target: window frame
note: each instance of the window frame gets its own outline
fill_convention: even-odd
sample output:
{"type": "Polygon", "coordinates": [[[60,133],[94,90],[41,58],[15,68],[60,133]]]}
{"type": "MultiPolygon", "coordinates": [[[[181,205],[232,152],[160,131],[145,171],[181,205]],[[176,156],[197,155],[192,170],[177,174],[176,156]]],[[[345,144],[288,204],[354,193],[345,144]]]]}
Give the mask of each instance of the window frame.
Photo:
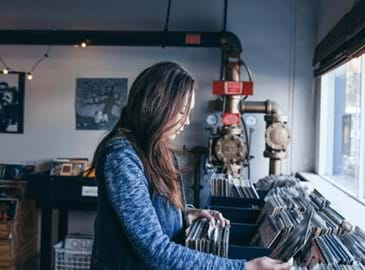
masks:
{"type": "MultiPolygon", "coordinates": [[[[365,53],[360,56],[361,63],[360,90],[360,135],[359,172],[357,180],[358,187],[357,194],[340,184],[334,179],[329,176],[329,168],[332,168],[333,164],[333,147],[334,137],[333,130],[334,126],[333,121],[335,101],[334,102],[335,96],[331,92],[333,92],[335,80],[326,73],[319,77],[319,107],[318,105],[319,112],[317,136],[317,143],[318,149],[316,169],[317,167],[317,174],[328,181],[332,184],[363,204],[365,204],[365,53]],[[328,107],[328,102],[331,102],[328,107]]],[[[341,68],[349,62],[347,62],[336,68],[341,68]]]]}

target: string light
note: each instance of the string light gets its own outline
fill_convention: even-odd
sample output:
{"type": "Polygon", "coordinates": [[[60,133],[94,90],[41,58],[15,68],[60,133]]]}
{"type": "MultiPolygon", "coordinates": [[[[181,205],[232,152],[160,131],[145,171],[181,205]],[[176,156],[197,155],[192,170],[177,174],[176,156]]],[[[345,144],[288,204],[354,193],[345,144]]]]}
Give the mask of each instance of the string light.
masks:
{"type": "MultiPolygon", "coordinates": [[[[51,49],[51,46],[48,46],[46,53],[33,65],[30,71],[26,73],[28,81],[33,79],[33,74],[35,70],[41,62],[45,59],[49,57],[49,53],[51,49]]],[[[2,71],[3,74],[9,74],[10,70],[16,72],[12,69],[10,69],[3,59],[0,56],[0,62],[3,64],[4,68],[2,71]]]]}
{"type": "Polygon", "coordinates": [[[89,41],[87,40],[82,42],[78,44],[75,44],[74,47],[77,48],[81,48],[79,47],[83,48],[87,48],[89,44],[89,41]]]}
{"type": "Polygon", "coordinates": [[[51,49],[52,46],[48,46],[46,53],[35,63],[28,74],[29,76],[30,74],[31,78],[33,78],[32,75],[32,74],[39,64],[45,59],[49,57],[49,53],[51,49]]]}
{"type": "Polygon", "coordinates": [[[0,61],[4,66],[4,70],[3,68],[2,73],[6,75],[7,74],[9,73],[9,69],[7,65],[4,60],[0,57],[0,61]]]}

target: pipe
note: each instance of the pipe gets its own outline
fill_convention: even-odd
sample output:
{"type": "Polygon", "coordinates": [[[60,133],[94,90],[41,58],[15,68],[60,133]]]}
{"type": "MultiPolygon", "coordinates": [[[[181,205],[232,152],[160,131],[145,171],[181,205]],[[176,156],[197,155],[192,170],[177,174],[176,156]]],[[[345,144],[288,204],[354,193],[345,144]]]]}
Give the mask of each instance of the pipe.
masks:
{"type": "MultiPolygon", "coordinates": [[[[241,113],[263,113],[267,115],[278,117],[283,117],[284,114],[279,104],[275,102],[270,100],[259,102],[261,101],[249,101],[242,103],[240,109],[241,113]]],[[[280,175],[282,168],[282,160],[276,156],[276,152],[273,152],[269,149],[267,143],[265,147],[264,157],[269,157],[269,175],[280,175]]],[[[265,116],[266,125],[266,129],[271,124],[271,120],[268,120],[265,116]]]]}
{"type": "Polygon", "coordinates": [[[275,102],[270,100],[259,102],[261,101],[245,101],[245,102],[241,104],[241,108],[240,109],[241,113],[262,113],[272,115],[276,115],[280,116],[284,114],[279,104],[275,102]]]}
{"type": "Polygon", "coordinates": [[[274,159],[270,158],[269,165],[269,175],[280,175],[281,173],[282,167],[282,163],[281,159],[274,159]]]}
{"type": "MultiPolygon", "coordinates": [[[[236,82],[240,81],[240,70],[239,55],[235,59],[236,53],[230,53],[225,55],[227,56],[225,57],[234,59],[235,60],[228,61],[226,62],[225,69],[225,80],[228,81],[236,81],[236,82]]],[[[227,113],[235,113],[239,114],[240,112],[240,104],[241,96],[237,95],[228,95],[224,96],[224,112],[227,113]]]]}
{"type": "Polygon", "coordinates": [[[227,18],[228,4],[228,0],[224,0],[224,5],[223,20],[223,26],[222,31],[226,31],[227,25],[227,18]]]}
{"type": "Polygon", "coordinates": [[[241,52],[241,43],[238,37],[234,34],[230,32],[217,32],[173,31],[163,32],[165,31],[106,31],[102,30],[98,31],[60,30],[0,30],[0,45],[73,45],[85,42],[92,46],[162,46],[162,45],[174,47],[202,47],[221,48],[225,51],[241,52]],[[189,35],[193,36],[193,43],[188,40],[189,35]]]}
{"type": "Polygon", "coordinates": [[[234,34],[231,32],[225,31],[220,33],[220,44],[225,53],[235,53],[240,54],[242,51],[241,43],[238,37],[234,34]]]}

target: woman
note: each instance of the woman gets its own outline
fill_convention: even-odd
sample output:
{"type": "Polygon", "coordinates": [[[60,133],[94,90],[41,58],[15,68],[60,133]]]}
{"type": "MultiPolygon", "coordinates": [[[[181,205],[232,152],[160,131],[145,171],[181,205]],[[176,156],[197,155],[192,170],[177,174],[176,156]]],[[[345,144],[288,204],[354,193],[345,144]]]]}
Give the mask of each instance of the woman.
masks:
{"type": "Polygon", "coordinates": [[[189,115],[195,104],[194,81],[189,74],[175,63],[159,63],[144,70],[135,80],[130,90],[127,103],[116,126],[102,141],[95,152],[94,163],[98,184],[98,212],[95,222],[95,239],[92,258],[92,269],[104,270],[136,269],[286,269],[290,266],[268,258],[262,258],[251,261],[227,259],[189,249],[180,244],[184,231],[184,221],[190,222],[198,217],[215,218],[226,224],[227,222],[220,213],[186,208],[182,184],[176,162],[171,149],[171,143],[189,122],[189,115]]]}

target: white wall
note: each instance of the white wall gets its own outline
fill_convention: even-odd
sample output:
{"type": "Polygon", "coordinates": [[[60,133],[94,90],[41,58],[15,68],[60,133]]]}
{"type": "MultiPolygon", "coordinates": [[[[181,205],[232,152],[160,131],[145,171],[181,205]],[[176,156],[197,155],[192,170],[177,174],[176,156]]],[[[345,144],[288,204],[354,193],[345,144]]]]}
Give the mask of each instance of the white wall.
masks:
{"type": "MultiPolygon", "coordinates": [[[[220,54],[218,49],[214,49],[103,47],[90,47],[85,50],[59,46],[53,47],[49,59],[43,62],[35,72],[33,81],[27,81],[25,107],[25,131],[23,135],[0,134],[0,162],[34,162],[41,163],[60,156],[84,156],[90,158],[103,132],[75,130],[74,110],[75,78],[80,77],[127,77],[129,87],[137,74],[145,67],[158,61],[167,60],[178,62],[193,74],[198,83],[196,107],[193,112],[191,125],[177,142],[189,146],[206,145],[205,119],[209,112],[207,101],[214,98],[211,94],[211,82],[219,77],[220,54]]],[[[250,66],[254,74],[255,86],[255,95],[248,100],[262,100],[271,99],[277,101],[288,115],[293,134],[293,143],[290,149],[288,159],[284,165],[285,172],[308,171],[314,168],[314,147],[311,139],[313,135],[312,58],[317,36],[316,28],[317,16],[317,1],[281,0],[229,0],[228,29],[240,37],[243,48],[243,57],[250,66]]],[[[16,29],[112,29],[155,30],[162,29],[167,1],[149,1],[145,0],[131,1],[48,1],[44,0],[36,1],[15,0],[2,3],[0,11],[0,27],[16,29]]],[[[221,31],[223,0],[205,0],[197,1],[172,1],[170,30],[190,30],[221,31]]],[[[12,68],[27,70],[45,52],[46,46],[0,46],[0,54],[12,68]]],[[[253,138],[253,153],[252,172],[254,181],[268,173],[268,160],[262,157],[264,146],[264,128],[263,115],[258,115],[259,122],[253,138]]],[[[71,219],[70,231],[91,231],[90,222],[84,222],[85,214],[81,217],[75,214],[71,219]]]]}

